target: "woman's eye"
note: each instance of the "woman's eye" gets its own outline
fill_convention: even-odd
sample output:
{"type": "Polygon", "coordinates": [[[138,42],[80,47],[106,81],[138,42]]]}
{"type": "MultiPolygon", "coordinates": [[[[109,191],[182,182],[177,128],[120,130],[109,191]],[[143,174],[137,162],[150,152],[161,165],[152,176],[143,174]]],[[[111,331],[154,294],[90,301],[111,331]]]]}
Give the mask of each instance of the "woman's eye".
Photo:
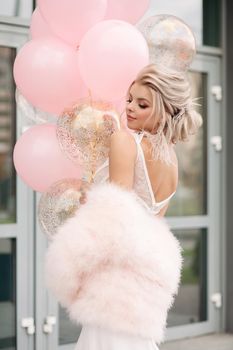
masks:
{"type": "Polygon", "coordinates": [[[128,103],[131,103],[133,101],[129,99],[125,101],[128,103]]]}
{"type": "Polygon", "coordinates": [[[147,108],[149,106],[145,105],[139,104],[139,107],[143,109],[147,108]]]}

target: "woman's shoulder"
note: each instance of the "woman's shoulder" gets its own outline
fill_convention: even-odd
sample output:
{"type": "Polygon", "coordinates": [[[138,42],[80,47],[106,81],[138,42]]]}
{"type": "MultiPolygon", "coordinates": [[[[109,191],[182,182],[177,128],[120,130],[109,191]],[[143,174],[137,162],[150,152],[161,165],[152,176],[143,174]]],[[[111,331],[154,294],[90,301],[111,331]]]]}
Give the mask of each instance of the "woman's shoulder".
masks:
{"type": "Polygon", "coordinates": [[[110,146],[110,155],[119,154],[122,156],[131,158],[135,159],[136,158],[137,150],[134,138],[132,134],[126,130],[120,130],[115,132],[111,135],[110,146]]]}
{"type": "Polygon", "coordinates": [[[123,139],[128,140],[132,140],[133,138],[132,133],[130,131],[123,129],[121,129],[116,131],[111,135],[111,139],[120,139],[125,140],[123,139]]]}
{"type": "Polygon", "coordinates": [[[135,149],[136,148],[135,141],[133,136],[129,131],[125,130],[117,130],[119,131],[115,131],[111,136],[111,146],[119,146],[120,148],[129,147],[133,149],[135,149]]]}

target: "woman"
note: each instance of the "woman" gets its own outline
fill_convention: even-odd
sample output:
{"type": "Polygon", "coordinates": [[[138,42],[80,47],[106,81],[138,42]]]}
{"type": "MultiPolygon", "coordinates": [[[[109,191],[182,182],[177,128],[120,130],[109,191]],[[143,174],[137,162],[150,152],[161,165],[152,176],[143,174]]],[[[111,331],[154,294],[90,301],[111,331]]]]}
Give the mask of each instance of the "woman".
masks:
{"type": "MultiPolygon", "coordinates": [[[[163,67],[158,67],[155,65],[149,65],[142,70],[129,88],[127,99],[126,111],[128,131],[121,130],[112,135],[109,162],[109,180],[128,189],[133,189],[143,201],[141,202],[156,215],[160,216],[164,216],[169,205],[169,201],[175,193],[178,181],[178,163],[174,148],[175,144],[179,141],[186,141],[189,135],[195,133],[202,123],[201,116],[194,110],[190,93],[190,85],[185,73],[179,73],[175,71],[167,70],[163,67]]],[[[108,161],[104,168],[100,169],[96,174],[96,182],[106,181],[108,176],[108,161]]]]}
{"type": "Polygon", "coordinates": [[[165,214],[171,198],[176,190],[178,179],[178,167],[174,146],[176,142],[186,140],[190,133],[194,133],[201,124],[201,117],[193,109],[187,77],[183,74],[159,68],[154,65],[149,65],[142,70],[129,88],[126,108],[128,131],[120,131],[112,134],[109,161],[96,172],[95,181],[96,185],[88,194],[87,203],[80,208],[76,216],[63,226],[50,246],[47,256],[47,278],[48,284],[63,306],[67,307],[71,318],[82,324],[83,328],[75,350],[148,350],[157,349],[157,345],[163,340],[166,323],[167,311],[172,305],[174,296],[177,292],[180,278],[181,260],[180,247],[178,242],[169,230],[164,220],[156,218],[165,214]]]}

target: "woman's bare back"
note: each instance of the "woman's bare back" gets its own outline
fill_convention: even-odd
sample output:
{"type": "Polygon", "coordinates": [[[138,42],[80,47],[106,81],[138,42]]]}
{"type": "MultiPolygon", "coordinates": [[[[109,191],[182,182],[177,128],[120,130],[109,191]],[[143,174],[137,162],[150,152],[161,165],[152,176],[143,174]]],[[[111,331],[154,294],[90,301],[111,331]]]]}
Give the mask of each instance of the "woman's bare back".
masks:
{"type": "Polygon", "coordinates": [[[145,137],[142,138],[141,144],[144,155],[148,173],[154,195],[156,202],[160,202],[168,198],[171,194],[175,192],[177,187],[178,181],[178,163],[176,154],[172,145],[170,148],[170,152],[172,163],[171,165],[166,164],[166,163],[159,160],[152,160],[150,141],[145,137]]]}

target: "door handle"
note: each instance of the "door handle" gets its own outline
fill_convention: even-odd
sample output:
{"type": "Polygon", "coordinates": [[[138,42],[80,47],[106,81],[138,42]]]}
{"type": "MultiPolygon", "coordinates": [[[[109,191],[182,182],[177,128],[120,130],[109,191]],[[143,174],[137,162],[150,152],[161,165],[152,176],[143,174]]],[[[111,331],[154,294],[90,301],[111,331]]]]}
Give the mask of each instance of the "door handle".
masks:
{"type": "Polygon", "coordinates": [[[47,334],[51,334],[53,332],[53,328],[56,324],[56,317],[54,316],[47,316],[43,325],[43,332],[47,334]]]}
{"type": "Polygon", "coordinates": [[[24,318],[21,320],[21,324],[22,328],[24,328],[26,331],[28,335],[33,335],[35,332],[34,318],[30,317],[28,318],[24,318]]]}
{"type": "Polygon", "coordinates": [[[212,136],[210,140],[211,144],[217,152],[220,152],[222,149],[222,137],[218,135],[214,136],[212,136]]]}

